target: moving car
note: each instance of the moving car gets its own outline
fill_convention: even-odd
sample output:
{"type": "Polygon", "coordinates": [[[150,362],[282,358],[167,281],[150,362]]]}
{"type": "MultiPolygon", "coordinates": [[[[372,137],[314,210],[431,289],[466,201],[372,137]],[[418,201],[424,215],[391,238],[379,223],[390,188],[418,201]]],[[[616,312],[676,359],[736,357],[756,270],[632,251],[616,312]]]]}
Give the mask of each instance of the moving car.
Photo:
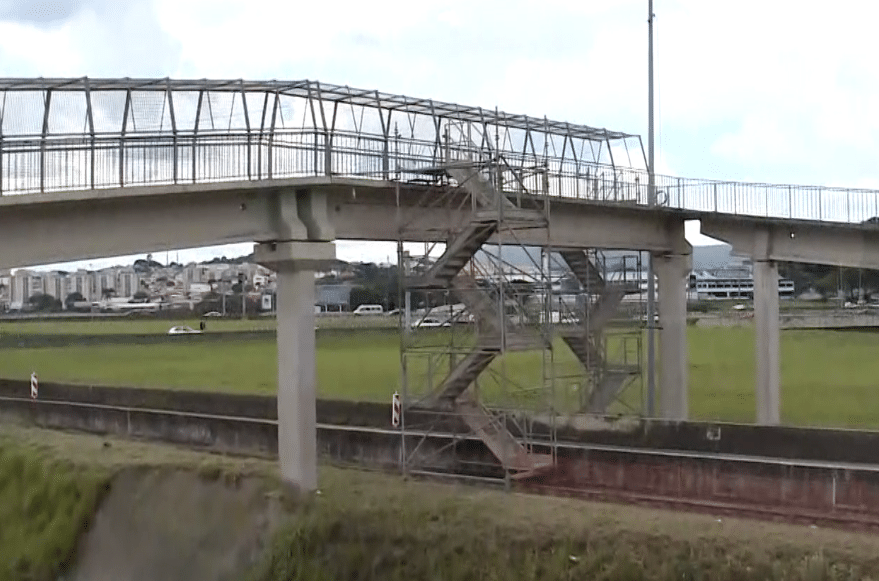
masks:
{"type": "Polygon", "coordinates": [[[382,305],[372,304],[360,304],[353,312],[354,315],[381,315],[384,311],[382,305]]]}
{"type": "Polygon", "coordinates": [[[411,325],[412,328],[428,328],[445,327],[449,327],[452,325],[448,320],[442,321],[439,319],[431,317],[427,317],[423,319],[417,319],[412,322],[411,325]]]}
{"type": "Polygon", "coordinates": [[[168,335],[175,335],[198,334],[202,334],[203,331],[194,329],[188,326],[175,326],[168,330],[168,335]]]}

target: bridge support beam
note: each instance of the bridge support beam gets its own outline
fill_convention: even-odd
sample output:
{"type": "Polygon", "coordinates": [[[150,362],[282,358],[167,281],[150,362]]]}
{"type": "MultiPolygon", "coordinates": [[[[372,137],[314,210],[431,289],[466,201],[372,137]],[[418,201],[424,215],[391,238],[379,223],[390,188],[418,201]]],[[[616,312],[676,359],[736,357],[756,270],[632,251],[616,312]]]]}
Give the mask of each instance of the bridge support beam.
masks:
{"type": "Polygon", "coordinates": [[[303,494],[317,489],[316,358],[315,337],[315,272],[335,258],[335,245],[331,242],[334,234],[326,218],[326,196],[300,190],[296,195],[282,194],[283,199],[278,201],[279,236],[307,236],[308,241],[288,240],[258,243],[254,248],[255,261],[276,272],[277,285],[278,451],[281,477],[284,483],[303,494]]]}
{"type": "Polygon", "coordinates": [[[756,335],[756,416],[758,425],[778,425],[780,421],[780,329],[779,316],[778,269],[777,264],[770,260],[755,260],[753,269],[754,285],[754,300],[756,335]]]}
{"type": "Polygon", "coordinates": [[[654,267],[658,284],[659,346],[659,414],[662,418],[674,420],[686,420],[688,416],[688,356],[686,330],[687,302],[687,287],[692,261],[692,255],[688,253],[653,255],[654,267]]]}

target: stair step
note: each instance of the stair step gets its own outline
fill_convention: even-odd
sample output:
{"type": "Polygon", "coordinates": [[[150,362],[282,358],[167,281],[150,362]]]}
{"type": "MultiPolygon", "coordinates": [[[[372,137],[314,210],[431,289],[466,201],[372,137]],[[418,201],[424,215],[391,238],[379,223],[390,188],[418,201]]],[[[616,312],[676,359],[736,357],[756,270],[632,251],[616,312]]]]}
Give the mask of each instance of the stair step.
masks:
{"type": "Polygon", "coordinates": [[[408,286],[415,288],[445,288],[458,273],[472,258],[478,250],[495,232],[497,228],[496,222],[475,221],[470,223],[456,235],[455,239],[448,244],[445,251],[429,269],[425,274],[412,280],[408,286]]]}
{"type": "Polygon", "coordinates": [[[548,455],[531,453],[519,442],[515,438],[498,419],[493,417],[490,412],[478,403],[471,401],[462,401],[457,403],[456,409],[468,425],[486,445],[495,457],[500,460],[505,469],[519,473],[519,477],[526,477],[535,471],[547,468],[552,466],[552,457],[548,455]]]}
{"type": "Polygon", "coordinates": [[[562,257],[580,283],[586,288],[595,289],[600,288],[605,282],[601,274],[588,256],[583,250],[577,249],[567,249],[559,252],[562,257]]]}
{"type": "Polygon", "coordinates": [[[450,177],[457,181],[459,186],[470,193],[476,200],[479,206],[486,208],[490,208],[497,207],[498,203],[502,204],[506,207],[514,210],[516,206],[504,196],[500,196],[494,186],[477,171],[471,168],[457,167],[449,167],[446,171],[450,177]]]}
{"type": "Polygon", "coordinates": [[[590,394],[589,402],[587,408],[590,413],[604,413],[610,405],[620,394],[628,381],[634,378],[635,374],[623,371],[614,371],[606,373],[597,386],[595,386],[590,394]]]}
{"type": "Polygon", "coordinates": [[[475,350],[462,359],[448,375],[442,384],[439,399],[454,401],[468,389],[473,382],[488,366],[494,358],[498,355],[498,351],[490,350],[475,350]]]}

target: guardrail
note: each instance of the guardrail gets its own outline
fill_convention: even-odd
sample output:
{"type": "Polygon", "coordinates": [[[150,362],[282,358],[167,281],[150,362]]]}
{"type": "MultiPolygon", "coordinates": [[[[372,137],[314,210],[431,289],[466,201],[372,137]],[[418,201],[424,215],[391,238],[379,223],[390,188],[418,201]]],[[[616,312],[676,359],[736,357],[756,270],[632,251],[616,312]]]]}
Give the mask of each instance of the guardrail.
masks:
{"type": "MultiPolygon", "coordinates": [[[[425,183],[429,178],[421,171],[441,164],[446,153],[434,142],[409,138],[342,132],[331,134],[308,130],[276,130],[270,136],[244,132],[204,132],[197,134],[179,134],[22,137],[7,137],[0,142],[0,195],[152,185],[162,185],[319,176],[338,176],[425,183]]],[[[656,179],[657,204],[664,208],[703,213],[717,213],[785,219],[859,223],[879,215],[879,192],[872,190],[701,180],[658,175],[656,179]]],[[[523,189],[535,195],[578,199],[610,204],[649,206],[648,177],[645,171],[563,158],[505,152],[501,175],[507,190],[523,189]]],[[[454,158],[490,164],[493,153],[471,144],[454,144],[454,158]]]]}

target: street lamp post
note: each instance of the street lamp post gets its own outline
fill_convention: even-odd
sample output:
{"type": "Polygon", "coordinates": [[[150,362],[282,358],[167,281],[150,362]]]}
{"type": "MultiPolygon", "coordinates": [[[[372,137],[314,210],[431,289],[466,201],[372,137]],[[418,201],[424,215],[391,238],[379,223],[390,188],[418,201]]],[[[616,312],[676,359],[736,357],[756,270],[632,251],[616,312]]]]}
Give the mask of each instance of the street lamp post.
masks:
{"type": "MultiPolygon", "coordinates": [[[[656,387],[655,382],[655,284],[652,252],[648,253],[647,322],[647,417],[655,416],[656,387]]],[[[653,86],[653,0],[648,0],[648,169],[648,206],[654,206],[656,202],[654,163],[654,119],[653,86]]]]}

